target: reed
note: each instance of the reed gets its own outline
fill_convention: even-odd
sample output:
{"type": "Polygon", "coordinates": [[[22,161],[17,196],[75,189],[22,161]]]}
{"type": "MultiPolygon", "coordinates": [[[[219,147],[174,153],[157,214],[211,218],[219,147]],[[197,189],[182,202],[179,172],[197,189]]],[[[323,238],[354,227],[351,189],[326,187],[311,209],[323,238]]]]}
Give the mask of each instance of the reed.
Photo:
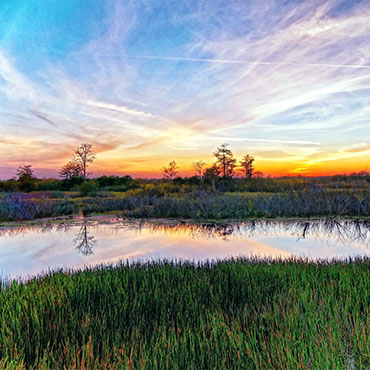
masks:
{"type": "Polygon", "coordinates": [[[315,186],[302,191],[292,191],[284,193],[263,194],[239,193],[213,194],[202,191],[183,196],[160,196],[146,194],[138,195],[130,195],[120,198],[110,198],[90,199],[82,203],[84,213],[114,211],[121,210],[124,216],[142,218],[173,218],[196,219],[240,219],[266,217],[270,218],[283,217],[312,217],[329,216],[370,217],[370,193],[368,189],[363,191],[333,190],[326,189],[319,186],[315,186]]]}
{"type": "Polygon", "coordinates": [[[22,193],[11,193],[9,194],[4,194],[0,199],[0,221],[17,221],[39,219],[37,218],[53,217],[73,214],[78,209],[73,202],[63,197],[55,198],[50,198],[51,195],[47,193],[30,194],[22,193]]]}
{"type": "Polygon", "coordinates": [[[199,263],[160,261],[129,263],[125,262],[77,271],[54,271],[31,279],[26,282],[14,281],[3,284],[0,293],[0,368],[7,369],[185,369],[343,369],[348,368],[365,369],[370,367],[370,259],[354,259],[311,262],[303,259],[279,260],[248,258],[199,263]]]}
{"type": "Polygon", "coordinates": [[[195,189],[191,192],[170,192],[174,189],[163,186],[169,184],[159,184],[157,188],[152,184],[147,184],[144,188],[136,189],[121,193],[102,191],[97,192],[95,196],[79,197],[77,193],[58,192],[14,193],[0,193],[0,221],[16,221],[73,214],[82,210],[84,214],[120,211],[123,216],[142,218],[177,218],[202,220],[209,219],[230,219],[241,220],[250,218],[303,217],[341,216],[354,217],[370,217],[370,186],[365,184],[360,187],[344,187],[332,188],[316,184],[312,184],[297,190],[293,184],[290,190],[275,193],[249,192],[214,193],[199,189],[195,189]]]}

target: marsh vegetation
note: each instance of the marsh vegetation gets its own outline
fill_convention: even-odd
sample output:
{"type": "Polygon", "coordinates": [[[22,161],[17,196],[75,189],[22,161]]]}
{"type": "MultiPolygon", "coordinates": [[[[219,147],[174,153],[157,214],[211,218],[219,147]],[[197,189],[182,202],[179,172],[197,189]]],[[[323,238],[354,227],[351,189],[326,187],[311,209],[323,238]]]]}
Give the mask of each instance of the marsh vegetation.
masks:
{"type": "Polygon", "coordinates": [[[82,184],[82,191],[62,191],[58,190],[38,191],[29,193],[9,192],[0,193],[0,221],[32,220],[37,218],[76,214],[82,210],[85,214],[115,211],[126,217],[205,219],[229,219],[242,220],[248,218],[305,217],[370,217],[370,183],[368,175],[357,175],[321,179],[317,178],[307,179],[294,178],[268,179],[231,179],[227,191],[218,190],[213,193],[212,186],[198,179],[152,180],[138,180],[114,178],[99,178],[82,184]],[[103,185],[115,182],[126,182],[126,185],[103,185]]]}
{"type": "Polygon", "coordinates": [[[76,272],[60,271],[36,277],[26,282],[14,282],[0,290],[0,367],[4,369],[74,368],[85,369],[151,369],[155,368],[172,369],[194,368],[199,369],[318,369],[349,368],[364,369],[370,367],[370,264],[368,258],[339,261],[310,262],[300,259],[277,260],[245,259],[201,263],[179,262],[120,263],[114,266],[103,266],[76,272]]]}

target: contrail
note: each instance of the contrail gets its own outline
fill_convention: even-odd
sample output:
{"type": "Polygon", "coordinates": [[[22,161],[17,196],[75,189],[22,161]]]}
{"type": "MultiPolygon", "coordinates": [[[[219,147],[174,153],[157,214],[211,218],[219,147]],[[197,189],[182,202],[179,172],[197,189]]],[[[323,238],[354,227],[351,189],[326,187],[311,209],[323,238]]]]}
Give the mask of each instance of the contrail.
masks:
{"type": "Polygon", "coordinates": [[[198,58],[176,57],[157,56],[143,55],[126,55],[129,57],[145,59],[165,60],[170,61],[177,61],[200,62],[212,63],[229,64],[259,65],[290,66],[309,66],[320,67],[339,68],[362,69],[370,69],[370,65],[363,65],[341,64],[312,63],[296,63],[278,62],[256,61],[246,61],[234,60],[220,59],[198,58]]]}
{"type": "MultiPolygon", "coordinates": [[[[161,60],[174,61],[178,61],[208,63],[230,64],[251,65],[261,65],[284,66],[310,66],[317,67],[338,68],[361,69],[370,69],[370,65],[337,64],[319,63],[297,63],[279,62],[257,61],[245,61],[237,60],[221,59],[199,58],[178,57],[164,56],[142,55],[121,54],[105,53],[93,53],[93,55],[98,56],[125,57],[129,58],[146,59],[161,60]]],[[[83,54],[78,52],[73,52],[74,55],[79,54],[83,54]]]]}

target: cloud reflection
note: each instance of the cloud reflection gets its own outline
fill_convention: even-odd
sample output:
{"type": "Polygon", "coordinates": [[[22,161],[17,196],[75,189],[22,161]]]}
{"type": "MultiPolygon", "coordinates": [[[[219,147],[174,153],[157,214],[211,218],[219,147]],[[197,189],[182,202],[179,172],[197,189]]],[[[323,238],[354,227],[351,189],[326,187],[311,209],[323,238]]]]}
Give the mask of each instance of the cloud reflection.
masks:
{"type": "Polygon", "coordinates": [[[112,263],[124,260],[182,259],[198,261],[243,256],[277,257],[304,256],[312,259],[329,258],[344,258],[369,255],[370,235],[370,224],[367,220],[354,222],[326,220],[305,222],[261,221],[233,224],[187,224],[172,222],[162,224],[147,222],[123,221],[119,219],[101,219],[77,220],[56,225],[34,225],[6,228],[0,228],[0,271],[3,275],[24,276],[40,273],[49,269],[66,268],[78,268],[105,263],[112,263]]]}

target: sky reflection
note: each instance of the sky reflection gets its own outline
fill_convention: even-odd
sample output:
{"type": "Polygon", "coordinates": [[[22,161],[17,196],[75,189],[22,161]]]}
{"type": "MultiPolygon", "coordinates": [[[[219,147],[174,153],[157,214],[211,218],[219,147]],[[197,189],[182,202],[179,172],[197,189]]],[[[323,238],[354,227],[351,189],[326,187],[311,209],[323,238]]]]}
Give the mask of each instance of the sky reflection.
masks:
{"type": "Polygon", "coordinates": [[[370,240],[370,222],[342,222],[330,221],[298,222],[266,222],[262,221],[228,225],[204,224],[203,225],[170,223],[131,222],[114,219],[110,219],[103,222],[95,220],[80,220],[58,225],[36,226],[26,226],[0,229],[0,271],[2,276],[25,277],[58,268],[80,268],[105,263],[114,263],[120,260],[183,259],[198,261],[231,257],[257,255],[263,257],[279,257],[300,256],[312,258],[345,258],[351,256],[364,256],[369,254],[370,240]]]}

